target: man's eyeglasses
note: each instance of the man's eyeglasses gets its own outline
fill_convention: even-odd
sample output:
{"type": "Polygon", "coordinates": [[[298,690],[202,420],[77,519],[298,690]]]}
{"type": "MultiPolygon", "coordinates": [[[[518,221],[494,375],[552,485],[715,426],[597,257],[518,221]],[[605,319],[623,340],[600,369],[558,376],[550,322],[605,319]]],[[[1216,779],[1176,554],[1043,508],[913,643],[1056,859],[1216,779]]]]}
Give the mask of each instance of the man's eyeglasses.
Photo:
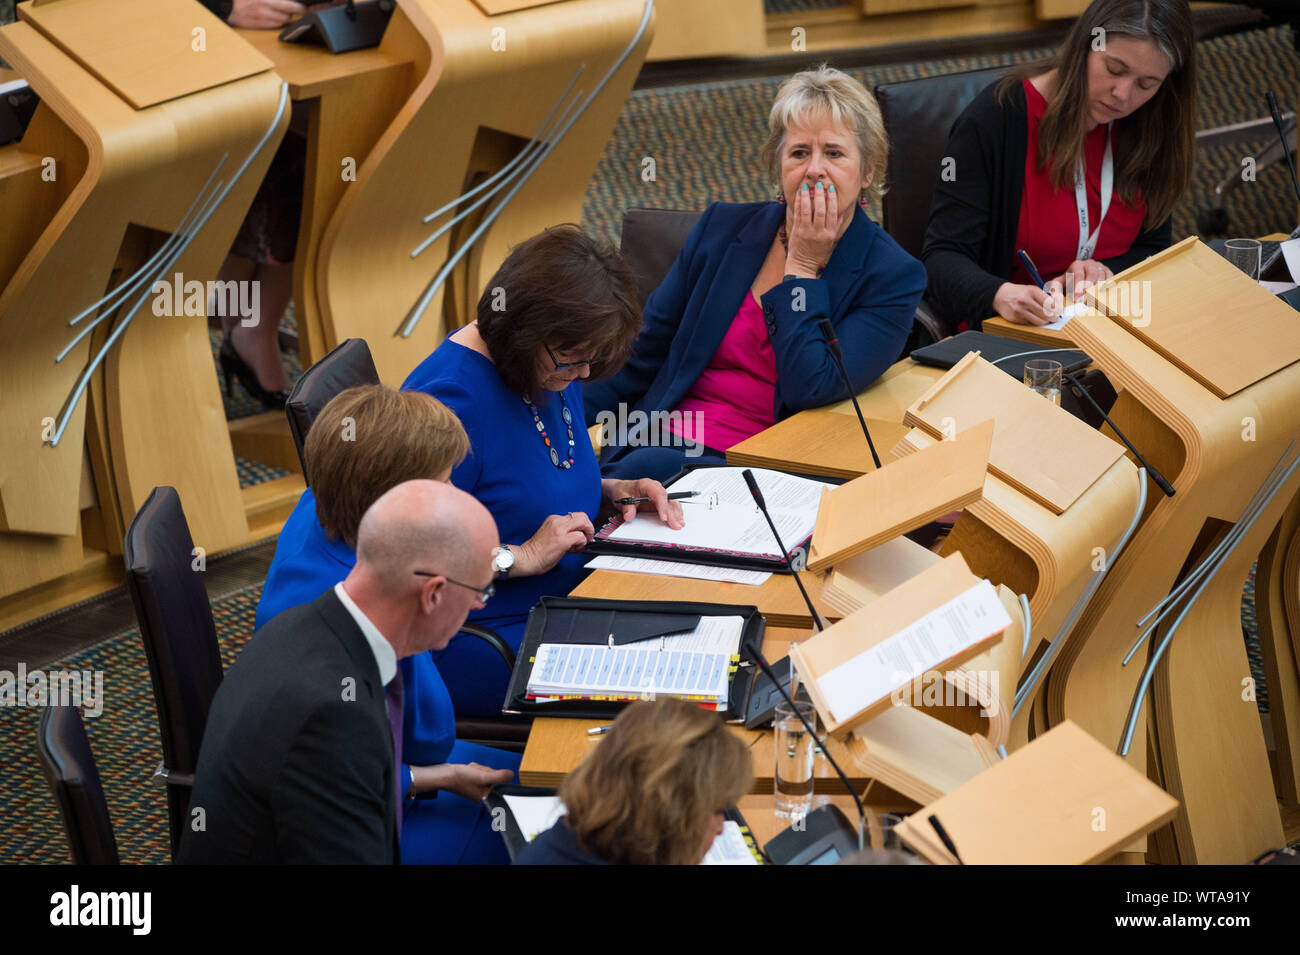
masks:
{"type": "Polygon", "coordinates": [[[544,345],[545,348],[554,365],[556,371],[560,371],[585,365],[590,368],[595,365],[595,360],[592,359],[574,362],[560,362],[548,346],[544,345]]]}
{"type": "Polygon", "coordinates": [[[419,570],[416,570],[412,572],[418,576],[429,577],[443,576],[448,582],[465,588],[478,593],[480,602],[486,603],[495,593],[495,583],[489,583],[484,589],[457,581],[443,574],[419,570]]]}

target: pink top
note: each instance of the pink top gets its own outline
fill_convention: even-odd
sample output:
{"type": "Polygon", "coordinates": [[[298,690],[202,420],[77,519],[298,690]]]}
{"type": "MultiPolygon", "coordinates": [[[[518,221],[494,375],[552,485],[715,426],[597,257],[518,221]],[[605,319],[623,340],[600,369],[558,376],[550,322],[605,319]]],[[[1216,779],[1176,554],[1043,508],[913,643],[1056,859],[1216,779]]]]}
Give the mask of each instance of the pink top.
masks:
{"type": "Polygon", "coordinates": [[[761,308],[751,290],[746,296],[709,364],[674,410],[666,425],[670,431],[714,449],[724,451],[774,424],[775,385],[777,377],[775,355],[768,335],[761,308]]]}

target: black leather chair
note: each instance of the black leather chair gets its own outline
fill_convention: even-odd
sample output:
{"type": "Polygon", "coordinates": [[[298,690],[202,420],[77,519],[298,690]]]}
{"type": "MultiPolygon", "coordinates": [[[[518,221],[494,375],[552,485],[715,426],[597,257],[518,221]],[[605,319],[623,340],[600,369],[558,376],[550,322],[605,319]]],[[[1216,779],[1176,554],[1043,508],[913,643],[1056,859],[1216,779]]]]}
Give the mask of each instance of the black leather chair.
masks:
{"type": "Polygon", "coordinates": [[[160,728],[163,759],[152,778],[167,789],[172,850],[175,857],[187,816],[197,759],[211,701],[224,676],[215,627],[202,574],[193,569],[194,546],[179,497],[172,487],[156,487],[133,519],[125,535],[124,552],[127,582],[138,620],[150,670],[160,728]]]}
{"type": "Polygon", "coordinates": [[[119,863],[118,850],[99,775],[79,711],[71,706],[50,706],[42,712],[37,733],[37,751],[43,772],[60,808],[73,863],[79,865],[115,865],[119,863]]]}
{"type": "Polygon", "coordinates": [[[302,468],[305,484],[311,485],[304,455],[305,440],[311,424],[327,402],[341,392],[351,387],[379,383],[379,377],[367,344],[363,339],[347,339],[306,370],[294,385],[286,402],[286,412],[290,430],[302,468]]]}
{"type": "Polygon", "coordinates": [[[622,225],[621,250],[636,275],[639,294],[639,304],[643,307],[650,294],[664,279],[681,250],[690,231],[702,215],[702,211],[657,209],[634,207],[625,211],[622,225]]]}
{"type": "MultiPolygon", "coordinates": [[[[890,148],[886,174],[887,191],[882,200],[882,226],[910,254],[919,259],[929,218],[935,185],[939,180],[941,165],[953,123],[978,93],[1006,71],[1004,66],[956,73],[875,86],[874,92],[880,107],[890,148]]],[[[922,302],[905,354],[956,332],[922,302]]]]}
{"type": "MultiPolygon", "coordinates": [[[[290,429],[302,467],[305,482],[311,486],[304,451],[306,437],[317,415],[332,398],[348,388],[379,383],[379,377],[367,344],[363,339],[348,339],[313,364],[297,381],[285,405],[290,429]]],[[[498,718],[462,718],[457,720],[457,738],[522,752],[532,719],[502,717],[498,718]]],[[[509,671],[513,672],[516,657],[509,645],[491,629],[466,623],[459,631],[489,643],[498,653],[509,671]]]]}

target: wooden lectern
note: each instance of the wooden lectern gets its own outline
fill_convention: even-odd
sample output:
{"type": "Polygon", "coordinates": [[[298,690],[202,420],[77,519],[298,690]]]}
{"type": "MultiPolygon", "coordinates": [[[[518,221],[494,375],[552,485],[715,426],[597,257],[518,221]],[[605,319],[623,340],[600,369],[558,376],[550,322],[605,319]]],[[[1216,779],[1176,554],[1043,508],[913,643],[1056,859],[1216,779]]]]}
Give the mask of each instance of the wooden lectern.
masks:
{"type": "Polygon", "coordinates": [[[1300,435],[1300,330],[1293,311],[1195,239],[1187,239],[1088,293],[1091,301],[1109,316],[1075,318],[1067,328],[1121,392],[1111,416],[1176,489],[1175,497],[1152,494],[1142,523],[1069,637],[1050,678],[1047,696],[1048,721],[1073,720],[1098,739],[1119,747],[1129,725],[1135,727],[1127,758],[1137,767],[1146,765],[1148,725],[1154,724],[1159,764],[1145,768],[1181,805],[1173,826],[1179,862],[1240,864],[1281,843],[1281,826],[1240,628],[1240,595],[1247,572],[1300,487],[1300,471],[1285,472],[1288,445],[1300,435]],[[1206,555],[1217,556],[1198,586],[1187,591],[1124,666],[1144,619],[1206,555]],[[1125,314],[1111,288],[1133,282],[1148,304],[1141,325],[1125,314]],[[1138,691],[1152,652],[1166,638],[1171,638],[1144,697],[1138,691]],[[1240,538],[1229,550],[1215,547],[1232,540],[1234,525],[1240,538]]]}
{"type": "Polygon", "coordinates": [[[289,120],[281,83],[265,60],[192,0],[59,0],[19,6],[20,22],[0,28],[0,53],[42,98],[23,141],[0,149],[0,366],[0,556],[0,628],[21,621],[22,591],[92,568],[110,570],[108,554],[120,554],[124,526],[155,485],[171,484],[181,493],[196,543],[208,552],[245,543],[249,534],[209,346],[206,293],[196,314],[175,314],[175,285],[214,278],[289,120]],[[113,289],[126,290],[105,303],[100,298],[113,289]]]}

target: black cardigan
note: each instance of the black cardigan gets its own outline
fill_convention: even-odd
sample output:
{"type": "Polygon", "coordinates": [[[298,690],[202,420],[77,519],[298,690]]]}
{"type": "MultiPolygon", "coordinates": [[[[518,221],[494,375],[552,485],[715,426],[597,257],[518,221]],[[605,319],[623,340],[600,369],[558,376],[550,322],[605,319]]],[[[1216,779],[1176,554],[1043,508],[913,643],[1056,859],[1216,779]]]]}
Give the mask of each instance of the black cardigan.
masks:
{"type": "MultiPolygon", "coordinates": [[[[921,257],[928,273],[927,301],[943,323],[953,331],[963,319],[972,329],[979,329],[984,319],[994,314],[993,298],[999,287],[1011,278],[1028,143],[1028,115],[1023,85],[1014,86],[1003,103],[997,102],[996,80],[976,97],[953,124],[944,158],[954,159],[952,180],[937,182],[921,257]]],[[[1127,253],[1103,261],[1115,274],[1168,247],[1172,241],[1171,217],[1138,235],[1127,253]]]]}

